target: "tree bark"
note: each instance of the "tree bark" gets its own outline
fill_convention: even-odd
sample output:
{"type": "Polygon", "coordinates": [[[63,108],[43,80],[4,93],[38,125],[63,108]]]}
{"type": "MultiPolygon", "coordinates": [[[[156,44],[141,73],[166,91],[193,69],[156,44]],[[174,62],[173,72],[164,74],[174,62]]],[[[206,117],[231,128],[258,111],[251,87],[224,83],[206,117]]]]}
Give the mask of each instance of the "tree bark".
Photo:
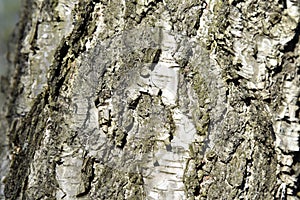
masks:
{"type": "Polygon", "coordinates": [[[80,0],[27,0],[24,4],[21,18],[15,36],[15,47],[9,56],[14,67],[7,90],[10,94],[5,111],[6,121],[2,122],[1,135],[6,134],[9,140],[9,149],[0,150],[2,163],[10,162],[8,174],[1,175],[5,199],[300,199],[299,184],[299,106],[300,26],[299,19],[300,5],[295,1],[264,1],[258,0],[234,1],[208,1],[132,0],[128,1],[80,0]]]}

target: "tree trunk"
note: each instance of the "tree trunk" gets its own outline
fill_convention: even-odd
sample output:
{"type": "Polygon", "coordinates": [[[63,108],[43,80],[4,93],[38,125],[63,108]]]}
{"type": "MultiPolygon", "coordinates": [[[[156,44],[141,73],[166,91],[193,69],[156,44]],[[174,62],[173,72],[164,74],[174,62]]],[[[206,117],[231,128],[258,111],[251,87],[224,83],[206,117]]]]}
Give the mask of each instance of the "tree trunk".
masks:
{"type": "Polygon", "coordinates": [[[134,0],[130,1],[105,0],[27,0],[23,7],[22,16],[15,37],[15,49],[9,54],[15,70],[11,73],[10,85],[7,90],[10,94],[5,111],[6,121],[2,122],[1,134],[8,134],[10,149],[2,148],[1,168],[5,169],[9,158],[9,173],[2,175],[2,182],[5,186],[4,193],[6,199],[299,199],[299,111],[300,43],[299,2],[290,0],[276,1],[249,0],[209,1],[134,0]]]}

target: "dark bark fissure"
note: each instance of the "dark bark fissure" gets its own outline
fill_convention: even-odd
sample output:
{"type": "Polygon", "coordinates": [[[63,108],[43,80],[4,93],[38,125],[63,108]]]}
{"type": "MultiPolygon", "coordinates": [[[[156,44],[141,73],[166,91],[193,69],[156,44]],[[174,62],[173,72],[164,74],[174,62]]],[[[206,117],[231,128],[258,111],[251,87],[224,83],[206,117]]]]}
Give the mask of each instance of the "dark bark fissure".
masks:
{"type": "MultiPolygon", "coordinates": [[[[48,104],[50,102],[56,102],[61,92],[61,88],[63,84],[67,84],[66,81],[67,74],[71,71],[66,65],[68,64],[68,58],[65,62],[64,59],[68,53],[77,56],[85,49],[79,45],[79,39],[80,40],[89,34],[87,27],[92,20],[90,14],[93,10],[95,4],[91,0],[88,5],[83,5],[79,6],[79,12],[83,14],[79,23],[72,33],[68,41],[72,46],[67,45],[65,41],[60,42],[62,45],[58,49],[54,57],[55,61],[51,68],[53,73],[51,73],[47,88],[35,98],[33,107],[20,122],[20,126],[15,130],[10,131],[13,136],[9,139],[14,145],[13,149],[15,149],[15,157],[11,165],[10,175],[8,178],[5,189],[6,199],[17,199],[22,191],[24,199],[27,196],[23,194],[26,192],[26,183],[28,179],[29,165],[32,161],[36,150],[39,148],[41,140],[47,124],[46,120],[39,120],[48,115],[44,110],[48,105],[50,108],[49,113],[55,111],[60,111],[59,107],[51,105],[50,107],[48,104]]],[[[15,80],[16,85],[12,86],[16,89],[19,82],[21,68],[25,66],[26,56],[18,54],[23,61],[17,60],[17,66],[19,66],[16,70],[17,74],[15,80]]],[[[10,106],[10,111],[7,113],[13,113],[14,101],[12,99],[10,106]]],[[[23,21],[21,27],[25,27],[30,25],[28,21],[23,21]]],[[[18,91],[12,90],[14,92],[11,96],[16,99],[18,95],[18,91]]],[[[19,46],[21,47],[22,36],[17,40],[20,41],[19,46]]],[[[26,5],[30,6],[30,1],[26,5]]],[[[32,42],[34,48],[34,39],[32,42]]],[[[56,127],[59,127],[59,121],[56,127]]],[[[36,36],[37,30],[34,35],[36,36]]]]}
{"type": "Polygon", "coordinates": [[[295,34],[293,38],[284,46],[284,48],[283,52],[285,53],[290,52],[294,52],[297,44],[298,44],[299,40],[300,30],[300,23],[298,23],[297,27],[295,29],[295,34]]]}
{"type": "Polygon", "coordinates": [[[15,149],[15,158],[11,165],[11,173],[12,178],[7,179],[6,196],[7,199],[16,199],[20,194],[22,187],[27,187],[19,183],[25,183],[28,175],[28,171],[29,165],[33,158],[35,152],[40,142],[42,137],[42,133],[44,130],[45,125],[45,121],[39,121],[38,118],[39,115],[36,113],[40,113],[43,107],[45,106],[42,99],[42,93],[37,99],[36,104],[31,108],[33,108],[25,117],[22,121],[21,126],[11,133],[15,135],[10,139],[14,145],[13,149],[15,149]],[[38,123],[40,122],[42,128],[38,128],[38,123]],[[25,143],[27,143],[28,148],[24,147],[25,143]],[[17,176],[13,176],[16,172],[17,176]]]}

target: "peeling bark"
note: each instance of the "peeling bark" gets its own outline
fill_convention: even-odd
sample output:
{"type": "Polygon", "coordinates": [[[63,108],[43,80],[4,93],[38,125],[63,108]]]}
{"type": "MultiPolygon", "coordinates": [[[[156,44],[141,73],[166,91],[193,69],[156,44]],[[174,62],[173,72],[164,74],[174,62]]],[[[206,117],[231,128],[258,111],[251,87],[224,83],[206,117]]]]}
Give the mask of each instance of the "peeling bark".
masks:
{"type": "MultiPolygon", "coordinates": [[[[299,3],[291,1],[186,1],[152,0],[148,1],[36,0],[27,0],[15,39],[16,45],[12,61],[15,67],[8,90],[11,95],[7,102],[7,110],[1,114],[7,118],[0,133],[6,134],[10,141],[9,172],[3,179],[5,199],[296,199],[300,198],[299,185],[299,68],[300,64],[299,25],[299,3]]],[[[3,162],[9,159],[4,157],[3,162]]]]}

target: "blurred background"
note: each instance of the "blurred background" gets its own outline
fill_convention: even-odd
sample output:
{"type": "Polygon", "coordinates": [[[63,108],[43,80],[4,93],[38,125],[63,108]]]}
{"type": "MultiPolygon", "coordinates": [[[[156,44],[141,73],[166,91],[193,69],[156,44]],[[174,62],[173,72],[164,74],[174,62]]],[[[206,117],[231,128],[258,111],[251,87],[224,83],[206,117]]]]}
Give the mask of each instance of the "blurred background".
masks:
{"type": "MultiPolygon", "coordinates": [[[[21,0],[0,0],[0,76],[6,76],[8,72],[8,64],[6,58],[8,42],[10,39],[14,28],[18,20],[20,4],[21,4],[21,0]]],[[[1,92],[0,93],[0,108],[2,108],[4,100],[5,100],[5,96],[6,95],[1,92]]],[[[1,81],[0,84],[4,84],[1,81]]]]}
{"type": "MultiPolygon", "coordinates": [[[[12,37],[13,30],[18,20],[20,4],[22,0],[0,0],[0,109],[3,109],[4,102],[7,96],[6,97],[5,90],[3,93],[1,89],[3,86],[3,82],[1,77],[8,77],[8,63],[6,59],[7,49],[9,41],[12,37]]],[[[2,126],[3,125],[2,121],[4,116],[0,116],[0,199],[4,199],[4,192],[3,194],[4,189],[3,178],[7,172],[9,165],[9,161],[8,157],[9,153],[8,146],[8,141],[6,136],[2,126]]]]}

